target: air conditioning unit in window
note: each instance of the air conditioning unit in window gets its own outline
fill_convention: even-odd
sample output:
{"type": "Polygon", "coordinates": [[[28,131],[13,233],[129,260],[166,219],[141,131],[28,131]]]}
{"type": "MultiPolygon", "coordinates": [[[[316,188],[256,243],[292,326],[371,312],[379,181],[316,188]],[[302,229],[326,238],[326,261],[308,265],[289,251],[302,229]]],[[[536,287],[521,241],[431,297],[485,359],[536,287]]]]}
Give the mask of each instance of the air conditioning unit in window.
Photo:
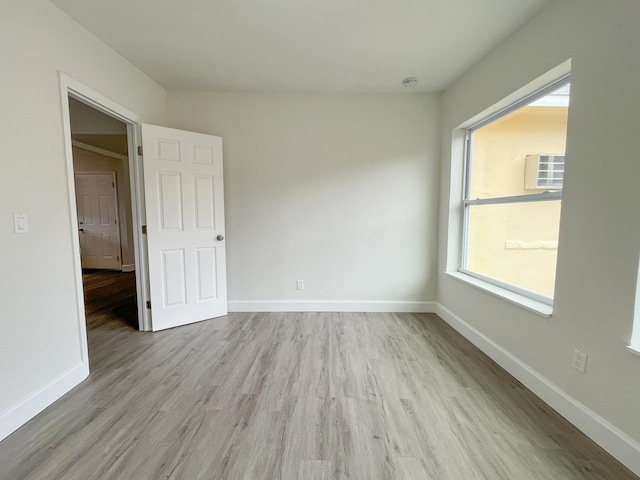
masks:
{"type": "Polygon", "coordinates": [[[563,183],[565,156],[553,154],[536,154],[526,156],[525,167],[525,189],[530,190],[540,189],[547,190],[559,190],[563,188],[563,183]]]}

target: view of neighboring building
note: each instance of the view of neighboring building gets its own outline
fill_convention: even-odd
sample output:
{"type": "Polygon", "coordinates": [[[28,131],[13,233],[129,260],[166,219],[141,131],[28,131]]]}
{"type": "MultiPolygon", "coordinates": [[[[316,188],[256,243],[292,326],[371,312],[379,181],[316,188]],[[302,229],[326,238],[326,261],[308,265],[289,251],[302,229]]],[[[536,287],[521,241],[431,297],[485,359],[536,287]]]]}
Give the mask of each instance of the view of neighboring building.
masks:
{"type": "Polygon", "coordinates": [[[472,131],[469,164],[468,199],[503,199],[495,202],[468,205],[466,248],[466,270],[552,298],[554,293],[561,200],[544,192],[560,192],[562,188],[570,87],[568,83],[553,92],[472,131]],[[538,201],[519,196],[541,194],[538,201]]]}

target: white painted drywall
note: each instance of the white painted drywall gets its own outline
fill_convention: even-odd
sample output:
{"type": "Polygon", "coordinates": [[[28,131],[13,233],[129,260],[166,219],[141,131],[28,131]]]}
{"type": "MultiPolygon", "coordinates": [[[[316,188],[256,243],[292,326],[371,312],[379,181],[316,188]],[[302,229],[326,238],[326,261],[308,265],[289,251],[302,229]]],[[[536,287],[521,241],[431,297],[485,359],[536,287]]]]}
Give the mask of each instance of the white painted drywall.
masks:
{"type": "Polygon", "coordinates": [[[40,394],[81,363],[81,346],[71,236],[76,230],[71,221],[64,141],[59,70],[151,122],[164,123],[166,116],[165,93],[163,89],[46,0],[5,0],[0,3],[0,64],[2,68],[2,88],[0,92],[0,124],[3,172],[0,176],[0,384],[0,422],[34,395],[40,394]],[[30,233],[21,235],[13,234],[12,212],[27,213],[30,233]]]}
{"type": "Polygon", "coordinates": [[[301,301],[382,301],[405,302],[434,300],[435,294],[435,269],[439,141],[439,104],[437,95],[419,94],[337,94],[317,95],[295,94],[241,94],[168,92],[169,124],[173,127],[222,136],[224,149],[226,227],[229,301],[234,302],[262,302],[301,301]],[[296,290],[297,279],[304,280],[305,290],[296,290]]]}
{"type": "Polygon", "coordinates": [[[640,156],[638,148],[638,117],[640,110],[640,27],[640,3],[635,0],[559,0],[553,2],[452,85],[443,95],[442,161],[438,275],[438,301],[482,334],[524,362],[578,401],[634,439],[640,442],[640,359],[624,349],[631,337],[640,243],[638,183],[640,179],[640,156]],[[564,184],[554,312],[550,319],[543,318],[447,276],[443,271],[457,261],[459,222],[450,219],[449,212],[458,210],[461,183],[459,150],[452,151],[452,132],[462,123],[569,58],[572,62],[572,86],[567,148],[567,171],[564,184]],[[574,347],[590,355],[585,375],[570,368],[574,347]]]}

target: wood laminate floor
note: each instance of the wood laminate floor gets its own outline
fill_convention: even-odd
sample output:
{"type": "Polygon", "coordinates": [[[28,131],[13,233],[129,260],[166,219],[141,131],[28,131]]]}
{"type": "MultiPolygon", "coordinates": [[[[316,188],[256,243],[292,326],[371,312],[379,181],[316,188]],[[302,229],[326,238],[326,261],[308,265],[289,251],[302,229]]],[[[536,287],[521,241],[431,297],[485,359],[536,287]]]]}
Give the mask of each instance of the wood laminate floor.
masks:
{"type": "Polygon", "coordinates": [[[91,330],[109,322],[117,322],[121,321],[137,329],[138,322],[137,318],[135,272],[124,273],[119,271],[107,270],[83,270],[83,284],[87,329],[91,330]]]}
{"type": "Polygon", "coordinates": [[[428,314],[281,313],[234,313],[229,316],[157,333],[140,333],[121,321],[104,322],[89,332],[91,377],[0,444],[0,480],[109,479],[233,479],[319,479],[409,479],[472,480],[477,479],[624,480],[637,478],[439,319],[428,314]]]}

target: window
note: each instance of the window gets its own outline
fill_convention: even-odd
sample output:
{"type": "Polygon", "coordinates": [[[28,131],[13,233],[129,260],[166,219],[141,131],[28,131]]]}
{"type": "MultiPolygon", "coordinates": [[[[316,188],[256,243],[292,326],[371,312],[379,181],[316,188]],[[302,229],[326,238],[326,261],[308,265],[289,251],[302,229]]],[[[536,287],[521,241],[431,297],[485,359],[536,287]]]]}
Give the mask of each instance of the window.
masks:
{"type": "Polygon", "coordinates": [[[537,155],[527,155],[525,165],[525,189],[529,190],[544,189],[562,189],[563,184],[565,155],[535,154],[537,155]]]}
{"type": "Polygon", "coordinates": [[[564,179],[565,153],[570,84],[567,76],[467,129],[466,133],[463,237],[460,271],[481,280],[549,305],[553,299],[562,190],[564,179]]]}
{"type": "Polygon", "coordinates": [[[634,321],[631,341],[628,349],[633,353],[640,356],[640,262],[639,262],[637,278],[636,285],[636,292],[634,314],[634,321]]]}

